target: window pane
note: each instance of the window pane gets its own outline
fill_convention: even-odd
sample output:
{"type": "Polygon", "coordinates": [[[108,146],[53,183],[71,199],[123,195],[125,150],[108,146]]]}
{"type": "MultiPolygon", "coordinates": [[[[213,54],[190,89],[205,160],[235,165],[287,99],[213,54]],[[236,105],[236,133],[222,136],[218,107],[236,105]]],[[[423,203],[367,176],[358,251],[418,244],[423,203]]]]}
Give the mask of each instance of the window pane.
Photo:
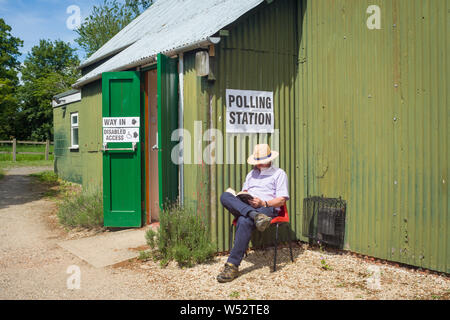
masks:
{"type": "Polygon", "coordinates": [[[73,114],[72,117],[72,125],[77,125],[78,123],[78,114],[73,114]]]}
{"type": "Polygon", "coordinates": [[[72,131],[72,146],[77,146],[79,145],[78,132],[78,128],[73,128],[72,131]]]}

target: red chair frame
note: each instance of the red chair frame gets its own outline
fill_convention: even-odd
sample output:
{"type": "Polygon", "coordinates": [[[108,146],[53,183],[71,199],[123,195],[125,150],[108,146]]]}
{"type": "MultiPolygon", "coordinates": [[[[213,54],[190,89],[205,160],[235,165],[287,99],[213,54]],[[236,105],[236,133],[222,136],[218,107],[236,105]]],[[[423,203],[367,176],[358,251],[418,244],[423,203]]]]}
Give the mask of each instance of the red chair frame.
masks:
{"type": "MultiPolygon", "coordinates": [[[[278,244],[278,239],[279,229],[280,225],[287,226],[289,231],[291,230],[289,216],[288,211],[286,205],[282,206],[278,216],[272,219],[271,224],[276,226],[276,233],[274,251],[274,256],[273,271],[276,271],[277,250],[278,244]]],[[[237,223],[237,219],[234,219],[230,227],[230,236],[229,247],[231,251],[233,242],[234,234],[233,230],[237,223]]],[[[290,257],[292,262],[294,262],[291,240],[291,235],[288,231],[288,237],[289,237],[288,241],[290,252],[290,257]]]]}

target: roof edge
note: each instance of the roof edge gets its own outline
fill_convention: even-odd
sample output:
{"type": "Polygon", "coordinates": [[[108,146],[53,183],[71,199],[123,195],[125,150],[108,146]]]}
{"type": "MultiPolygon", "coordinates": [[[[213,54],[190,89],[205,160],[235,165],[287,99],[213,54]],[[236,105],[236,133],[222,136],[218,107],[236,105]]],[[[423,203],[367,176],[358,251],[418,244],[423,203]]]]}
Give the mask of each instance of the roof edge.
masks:
{"type": "Polygon", "coordinates": [[[89,62],[89,58],[87,59],[82,63],[78,66],[78,69],[82,69],[87,67],[109,57],[113,56],[118,53],[119,53],[124,50],[136,42],[133,42],[133,43],[126,45],[107,53],[94,59],[90,61],[89,62]]]}
{"type": "MultiPolygon", "coordinates": [[[[218,44],[222,39],[219,37],[207,37],[207,38],[176,48],[163,52],[162,53],[166,55],[171,56],[177,54],[182,53],[214,44],[218,44]]],[[[144,65],[152,63],[157,61],[157,55],[153,55],[143,59],[139,60],[123,66],[113,69],[107,72],[117,72],[144,65]]],[[[77,89],[81,89],[85,85],[102,78],[102,74],[99,74],[78,82],[72,85],[72,88],[77,89]]]]}

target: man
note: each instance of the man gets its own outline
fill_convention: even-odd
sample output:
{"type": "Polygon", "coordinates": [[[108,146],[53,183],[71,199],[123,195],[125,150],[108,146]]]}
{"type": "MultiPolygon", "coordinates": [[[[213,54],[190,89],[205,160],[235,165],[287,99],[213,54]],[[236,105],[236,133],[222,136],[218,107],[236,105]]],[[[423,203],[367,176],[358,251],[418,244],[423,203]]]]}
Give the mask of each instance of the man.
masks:
{"type": "Polygon", "coordinates": [[[247,162],[254,166],[253,170],[248,174],[244,183],[242,191],[246,191],[252,195],[253,199],[247,204],[242,201],[229,192],[224,192],[220,199],[222,204],[237,220],[235,239],[234,245],[223,271],[218,275],[217,280],[222,283],[231,281],[238,277],[239,273],[238,268],[247,249],[252,233],[255,228],[262,233],[269,226],[272,218],[277,216],[280,207],[284,206],[287,200],[289,200],[287,175],[282,169],[272,166],[272,161],[278,157],[279,153],[270,149],[269,145],[265,144],[260,144],[255,146],[253,154],[248,158],[247,162]]]}

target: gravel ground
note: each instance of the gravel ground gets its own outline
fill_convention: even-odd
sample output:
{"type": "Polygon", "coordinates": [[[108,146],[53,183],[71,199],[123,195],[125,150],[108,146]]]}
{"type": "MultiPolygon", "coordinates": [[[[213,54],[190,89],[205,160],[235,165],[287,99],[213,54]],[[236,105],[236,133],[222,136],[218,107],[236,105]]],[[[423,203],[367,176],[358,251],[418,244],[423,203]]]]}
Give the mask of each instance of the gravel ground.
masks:
{"type": "Polygon", "coordinates": [[[152,261],[142,262],[136,260],[116,267],[120,270],[140,271],[143,275],[143,280],[151,287],[156,287],[158,292],[166,292],[164,297],[170,299],[283,299],[303,299],[308,300],[315,299],[371,299],[375,300],[414,299],[450,299],[450,279],[444,276],[424,273],[401,267],[371,263],[350,254],[339,254],[311,249],[305,244],[295,245],[294,252],[295,263],[291,263],[288,248],[281,248],[276,273],[272,272],[273,250],[251,250],[240,266],[241,276],[231,283],[221,284],[215,280],[226,260],[226,256],[217,257],[214,262],[189,269],[180,269],[174,262],[165,268],[161,268],[158,263],[152,261]],[[321,259],[324,259],[331,269],[327,270],[322,268],[321,259]],[[379,283],[371,279],[379,273],[379,283]]]}
{"type": "Polygon", "coordinates": [[[88,236],[99,231],[89,232],[67,232],[56,223],[56,203],[44,197],[47,188],[35,183],[26,175],[43,169],[27,168],[11,169],[0,183],[0,271],[0,299],[232,299],[434,299],[450,299],[450,281],[449,277],[364,260],[349,254],[325,252],[310,248],[305,244],[295,245],[294,250],[295,263],[290,263],[289,248],[279,249],[278,272],[271,273],[273,250],[251,251],[240,267],[241,276],[231,283],[219,284],[215,279],[226,261],[227,256],[218,256],[213,262],[188,269],[180,269],[174,262],[162,269],[157,262],[149,261],[144,262],[134,259],[111,267],[96,269],[57,246],[57,241],[88,236]],[[67,268],[72,265],[80,266],[81,274],[81,285],[79,290],[67,290],[67,268]],[[322,258],[331,269],[322,269],[322,258]],[[379,284],[375,279],[378,274],[379,284]]]}

